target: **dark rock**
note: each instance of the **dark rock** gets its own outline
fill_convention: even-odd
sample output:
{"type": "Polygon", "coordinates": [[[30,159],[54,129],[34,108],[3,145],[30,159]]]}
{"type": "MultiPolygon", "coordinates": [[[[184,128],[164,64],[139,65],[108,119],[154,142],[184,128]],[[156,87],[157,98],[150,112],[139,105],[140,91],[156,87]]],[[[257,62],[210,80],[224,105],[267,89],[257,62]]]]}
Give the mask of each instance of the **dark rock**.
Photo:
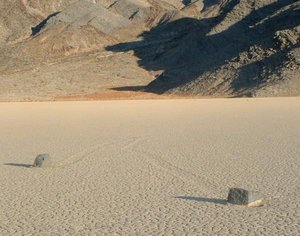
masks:
{"type": "Polygon", "coordinates": [[[39,154],[35,159],[33,166],[34,167],[48,167],[52,166],[52,165],[49,154],[39,154]]]}
{"type": "Polygon", "coordinates": [[[232,204],[242,205],[255,206],[259,206],[263,205],[263,201],[262,196],[258,193],[253,191],[249,191],[244,189],[238,188],[231,188],[229,191],[228,197],[227,201],[232,204]]]}

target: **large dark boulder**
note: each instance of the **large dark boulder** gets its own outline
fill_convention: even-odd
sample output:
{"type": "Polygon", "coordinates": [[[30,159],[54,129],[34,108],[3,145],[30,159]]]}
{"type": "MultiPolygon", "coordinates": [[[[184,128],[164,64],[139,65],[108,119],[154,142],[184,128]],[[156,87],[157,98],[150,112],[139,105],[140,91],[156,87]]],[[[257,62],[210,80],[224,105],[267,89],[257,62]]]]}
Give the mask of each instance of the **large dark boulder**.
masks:
{"type": "Polygon", "coordinates": [[[253,206],[259,206],[263,205],[263,200],[262,196],[258,193],[254,191],[249,191],[244,189],[238,188],[231,188],[229,191],[228,197],[227,201],[232,204],[242,205],[253,206]]]}

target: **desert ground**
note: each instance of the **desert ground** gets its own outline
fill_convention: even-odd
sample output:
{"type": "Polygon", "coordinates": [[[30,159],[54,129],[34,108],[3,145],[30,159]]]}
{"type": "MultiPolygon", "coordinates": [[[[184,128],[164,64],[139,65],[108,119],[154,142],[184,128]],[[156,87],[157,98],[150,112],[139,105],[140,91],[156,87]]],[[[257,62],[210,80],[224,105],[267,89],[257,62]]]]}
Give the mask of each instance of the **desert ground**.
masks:
{"type": "Polygon", "coordinates": [[[244,99],[210,99],[115,101],[60,102],[20,103],[0,103],[1,116],[0,121],[0,235],[7,235],[272,235],[300,235],[300,98],[276,98],[244,99]],[[266,203],[263,207],[251,208],[227,204],[226,198],[229,187],[241,187],[259,192],[264,195],[266,203]],[[50,153],[54,167],[46,168],[29,168],[38,153],[50,153]]]}

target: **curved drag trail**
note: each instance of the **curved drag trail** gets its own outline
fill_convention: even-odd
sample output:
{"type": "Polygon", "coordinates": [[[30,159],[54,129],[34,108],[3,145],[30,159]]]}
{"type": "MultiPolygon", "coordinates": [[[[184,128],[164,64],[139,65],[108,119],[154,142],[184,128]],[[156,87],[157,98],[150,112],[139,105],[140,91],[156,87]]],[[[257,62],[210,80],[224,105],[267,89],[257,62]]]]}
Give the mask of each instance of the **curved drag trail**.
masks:
{"type": "Polygon", "coordinates": [[[300,191],[299,186],[300,174],[300,98],[277,98],[275,99],[228,99],[121,101],[34,103],[0,103],[1,116],[0,121],[0,235],[227,235],[299,235],[300,213],[300,191]],[[246,208],[229,205],[223,200],[227,197],[228,188],[236,186],[257,190],[266,196],[268,204],[260,208],[246,208]],[[36,155],[45,152],[51,154],[55,167],[45,169],[25,168],[32,163],[36,155]]]}

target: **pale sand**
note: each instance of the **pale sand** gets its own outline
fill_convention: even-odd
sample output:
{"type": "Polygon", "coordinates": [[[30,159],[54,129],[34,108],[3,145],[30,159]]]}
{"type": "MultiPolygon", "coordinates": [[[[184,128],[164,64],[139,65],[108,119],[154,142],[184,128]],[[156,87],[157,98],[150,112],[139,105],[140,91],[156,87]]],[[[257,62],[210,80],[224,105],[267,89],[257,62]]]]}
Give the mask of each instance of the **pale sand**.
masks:
{"type": "Polygon", "coordinates": [[[185,235],[226,235],[300,235],[300,98],[278,98],[276,99],[228,99],[121,101],[34,103],[0,103],[0,235],[185,235]],[[261,192],[268,201],[267,205],[257,208],[249,208],[225,204],[229,187],[241,187],[261,192]],[[36,154],[45,152],[50,154],[56,167],[46,169],[26,168],[26,164],[32,164],[36,154]]]}

